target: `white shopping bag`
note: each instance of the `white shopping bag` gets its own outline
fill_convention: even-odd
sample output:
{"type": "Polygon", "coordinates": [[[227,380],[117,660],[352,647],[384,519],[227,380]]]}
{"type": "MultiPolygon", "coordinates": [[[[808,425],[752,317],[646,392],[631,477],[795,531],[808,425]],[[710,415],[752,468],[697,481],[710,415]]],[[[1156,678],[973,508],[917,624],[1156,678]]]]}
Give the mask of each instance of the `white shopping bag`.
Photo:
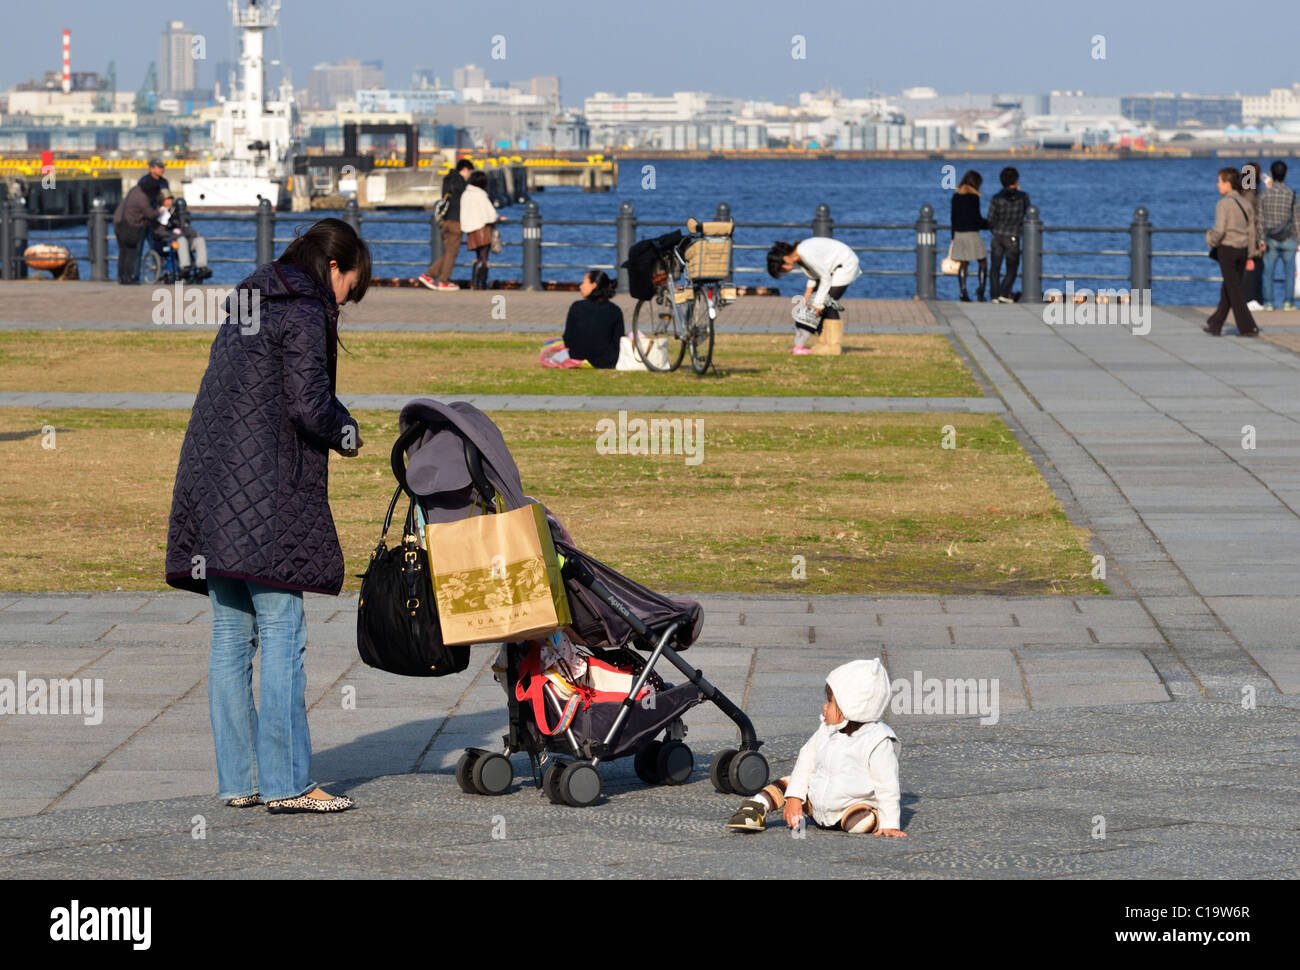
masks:
{"type": "MultiPolygon", "coordinates": [[[[628,334],[620,338],[619,356],[615,370],[638,371],[645,371],[649,369],[637,354],[632,345],[633,335],[628,334]]],[[[646,350],[650,361],[656,368],[666,369],[669,363],[668,342],[666,337],[655,339],[643,337],[641,343],[642,348],[646,350]]]]}

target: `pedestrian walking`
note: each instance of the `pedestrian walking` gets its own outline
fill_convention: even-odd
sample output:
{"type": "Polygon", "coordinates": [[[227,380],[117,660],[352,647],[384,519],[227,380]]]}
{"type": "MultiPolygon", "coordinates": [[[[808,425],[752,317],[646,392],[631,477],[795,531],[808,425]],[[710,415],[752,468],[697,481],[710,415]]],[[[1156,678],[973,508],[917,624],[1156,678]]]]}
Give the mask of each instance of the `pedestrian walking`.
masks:
{"type": "Polygon", "coordinates": [[[475,290],[485,290],[489,266],[489,254],[496,222],[505,220],[498,213],[486,191],[488,180],[486,174],[478,169],[469,174],[466,188],[460,198],[460,223],[466,239],[466,248],[475,254],[470,287],[475,290]]]}
{"type": "Polygon", "coordinates": [[[475,169],[470,159],[462,158],[442,180],[442,196],[437,206],[443,209],[439,221],[443,255],[431,264],[424,274],[418,278],[420,283],[431,290],[456,290],[460,288],[450,281],[459,251],[462,233],[460,203],[467,184],[467,177],[475,169]]]}
{"type": "Polygon", "coordinates": [[[1285,310],[1294,309],[1293,297],[1295,285],[1297,243],[1300,239],[1300,208],[1295,191],[1285,184],[1288,168],[1283,160],[1275,160],[1270,167],[1271,184],[1259,194],[1259,225],[1264,238],[1265,249],[1262,260],[1262,290],[1261,301],[1264,310],[1271,310],[1280,305],[1274,300],[1275,286],[1273,275],[1278,262],[1282,262],[1283,296],[1280,306],[1285,310]]]}
{"type": "Polygon", "coordinates": [[[1255,216],[1256,236],[1253,246],[1248,253],[1243,276],[1243,291],[1247,301],[1248,308],[1253,312],[1263,310],[1262,265],[1262,258],[1265,248],[1262,230],[1260,226],[1260,207],[1259,199],[1262,186],[1262,169],[1258,162],[1247,162],[1242,167],[1242,186],[1241,193],[1247,200],[1255,216]]]}
{"type": "Polygon", "coordinates": [[[354,806],[350,798],[325,793],[311,779],[304,662],[307,637],[302,593],[339,594],[345,567],[327,496],[329,451],[352,457],[363,447],[357,424],[336,396],[337,323],[340,304],[361,301],[370,282],[369,248],[344,221],[322,219],[288,245],[279,259],[256,268],[227,299],[232,324],[237,310],[242,326],[222,325],[216,334],[181,449],[168,530],[165,579],[170,586],[208,596],[214,613],[208,689],[220,797],[240,809],[264,803],[271,812],[336,812],[354,806]],[[252,659],[260,647],[260,703],[253,704],[252,659]]]}
{"type": "Polygon", "coordinates": [[[1207,244],[1211,247],[1210,254],[1219,264],[1223,278],[1218,305],[1202,329],[1214,336],[1219,336],[1230,307],[1240,336],[1255,337],[1259,331],[1248,307],[1242,284],[1246,260],[1257,236],[1253,207],[1241,191],[1241,172],[1234,167],[1219,169],[1217,187],[1221,197],[1215,207],[1215,224],[1206,234],[1207,244]]]}
{"type": "Polygon", "coordinates": [[[999,177],[1002,188],[992,199],[988,210],[987,221],[991,237],[990,255],[991,263],[991,293],[996,303],[1014,303],[1012,293],[1019,266],[1025,214],[1030,204],[1029,196],[1020,189],[1018,169],[1009,166],[1002,170],[999,177]],[[1006,272],[1002,276],[1002,267],[1005,260],[1006,272]]]}
{"type": "Polygon", "coordinates": [[[980,214],[980,189],[983,179],[978,172],[971,170],[964,174],[951,200],[951,213],[952,241],[950,257],[959,263],[958,276],[961,302],[970,302],[966,283],[969,262],[974,261],[978,263],[977,302],[984,302],[988,266],[987,253],[979,231],[989,229],[989,223],[980,214]]]}

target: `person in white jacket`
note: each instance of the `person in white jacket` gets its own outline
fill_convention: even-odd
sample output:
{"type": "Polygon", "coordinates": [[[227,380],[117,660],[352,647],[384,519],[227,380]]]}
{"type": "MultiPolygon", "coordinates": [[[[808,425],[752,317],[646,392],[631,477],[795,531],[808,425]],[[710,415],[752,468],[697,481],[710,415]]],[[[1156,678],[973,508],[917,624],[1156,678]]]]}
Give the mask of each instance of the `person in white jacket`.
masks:
{"type": "Polygon", "coordinates": [[[843,308],[838,301],[849,285],[861,275],[858,257],[849,246],[832,238],[814,237],[794,245],[777,241],[767,253],[768,273],[776,279],[798,268],[810,279],[803,295],[805,302],[817,319],[816,328],[805,322],[797,321],[795,343],[792,353],[796,355],[814,354],[840,355],[842,351],[843,322],[838,314],[843,308]],[[824,334],[823,338],[813,349],[805,346],[812,336],[824,334]]]}
{"type": "Polygon", "coordinates": [[[466,236],[466,246],[476,257],[472,269],[471,288],[477,290],[486,289],[487,278],[489,266],[488,255],[492,241],[492,232],[496,223],[505,219],[498,214],[486,191],[488,180],[486,174],[480,170],[475,170],[468,178],[466,188],[460,198],[460,225],[466,236]]]}
{"type": "Polygon", "coordinates": [[[764,830],[767,812],[781,810],[787,826],[798,829],[806,813],[818,827],[835,828],[854,834],[872,833],[877,836],[906,837],[900,826],[899,740],[891,728],[881,719],[889,703],[892,688],[884,664],[877,658],[855,660],[834,669],[827,677],[821,728],[802,746],[791,775],[769,785],[753,799],[746,800],[728,822],[728,828],[743,832],[764,830]]]}

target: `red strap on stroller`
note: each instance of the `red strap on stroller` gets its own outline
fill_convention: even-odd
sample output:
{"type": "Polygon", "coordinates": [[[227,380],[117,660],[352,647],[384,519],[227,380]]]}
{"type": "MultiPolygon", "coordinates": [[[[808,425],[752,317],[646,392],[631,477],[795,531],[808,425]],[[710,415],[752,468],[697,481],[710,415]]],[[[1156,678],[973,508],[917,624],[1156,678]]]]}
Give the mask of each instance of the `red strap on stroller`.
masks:
{"type": "MultiPolygon", "coordinates": [[[[548,683],[540,668],[541,641],[530,641],[530,646],[519,667],[519,678],[515,686],[516,699],[521,702],[532,701],[535,721],[543,734],[550,736],[568,727],[579,699],[584,710],[592,703],[623,702],[627,695],[623,693],[596,690],[582,685],[574,685],[575,692],[565,705],[561,719],[553,726],[548,724],[545,699],[543,692],[548,683]]],[[[593,658],[587,660],[588,665],[610,670],[620,669],[593,658]]],[[[639,696],[644,696],[652,689],[646,684],[639,696]]]]}
{"type": "Polygon", "coordinates": [[[591,703],[583,688],[577,688],[577,692],[569,700],[559,721],[553,726],[548,724],[545,700],[543,691],[548,679],[541,674],[540,667],[541,642],[531,640],[529,649],[520,665],[519,678],[515,686],[516,699],[521,702],[531,701],[537,726],[543,734],[550,736],[565,728],[571,720],[579,696],[583,695],[584,705],[591,703]]]}

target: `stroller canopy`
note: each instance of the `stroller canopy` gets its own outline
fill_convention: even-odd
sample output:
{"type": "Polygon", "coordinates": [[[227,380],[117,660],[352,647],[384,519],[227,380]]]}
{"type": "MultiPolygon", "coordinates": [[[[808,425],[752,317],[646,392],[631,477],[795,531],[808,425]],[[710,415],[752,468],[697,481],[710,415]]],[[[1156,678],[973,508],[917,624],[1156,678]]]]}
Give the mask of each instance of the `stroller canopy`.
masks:
{"type": "MultiPolygon", "coordinates": [[[[417,498],[428,522],[439,523],[460,520],[472,514],[479,498],[471,463],[481,463],[481,478],[500,494],[509,510],[533,501],[524,494],[517,467],[499,429],[484,412],[465,402],[440,403],[429,399],[415,399],[402,408],[399,417],[400,433],[392,452],[392,467],[397,480],[417,498]]],[[[674,638],[680,650],[697,640],[703,626],[703,608],[696,602],[674,600],[647,589],[577,549],[563,525],[547,510],[548,522],[557,551],[565,558],[580,557],[593,574],[652,630],[661,630],[674,620],[682,620],[674,638]]],[[[585,585],[566,575],[565,584],[574,621],[570,629],[584,645],[601,648],[623,647],[634,635],[629,623],[585,585]]]]}

